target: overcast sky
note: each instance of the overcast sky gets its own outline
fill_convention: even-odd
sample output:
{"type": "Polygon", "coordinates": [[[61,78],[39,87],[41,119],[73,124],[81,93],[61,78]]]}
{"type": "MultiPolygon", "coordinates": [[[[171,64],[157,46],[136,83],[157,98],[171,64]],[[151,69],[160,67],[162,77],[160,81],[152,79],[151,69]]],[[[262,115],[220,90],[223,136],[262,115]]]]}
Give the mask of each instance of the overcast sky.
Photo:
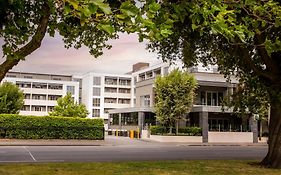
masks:
{"type": "MultiPolygon", "coordinates": [[[[90,55],[87,48],[82,48],[78,50],[72,48],[70,49],[65,49],[61,38],[57,37],[53,38],[49,37],[45,37],[40,48],[33,53],[27,57],[25,61],[21,61],[17,66],[12,69],[12,71],[30,72],[39,73],[67,74],[76,75],[81,75],[85,73],[90,71],[100,73],[120,73],[122,74],[131,71],[132,65],[138,62],[147,62],[152,65],[160,63],[162,61],[157,59],[157,54],[148,52],[145,48],[145,43],[139,43],[138,40],[137,35],[133,35],[121,34],[119,39],[111,41],[109,42],[114,46],[109,50],[104,50],[104,54],[98,58],[94,58],[94,57],[90,55]]],[[[2,53],[0,53],[1,58],[3,62],[2,53]]]]}

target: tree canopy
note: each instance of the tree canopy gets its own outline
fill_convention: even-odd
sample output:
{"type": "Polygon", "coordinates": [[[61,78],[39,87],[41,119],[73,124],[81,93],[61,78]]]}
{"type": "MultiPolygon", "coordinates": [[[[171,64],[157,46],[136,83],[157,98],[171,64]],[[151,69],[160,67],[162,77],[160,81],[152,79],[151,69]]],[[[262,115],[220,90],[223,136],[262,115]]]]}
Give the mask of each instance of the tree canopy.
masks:
{"type": "Polygon", "coordinates": [[[103,53],[103,49],[112,47],[106,42],[110,39],[114,39],[118,38],[118,32],[128,32],[126,33],[138,32],[141,40],[146,37],[159,39],[168,36],[171,31],[166,26],[171,25],[172,21],[163,19],[163,22],[158,29],[151,20],[156,14],[160,7],[156,2],[146,3],[142,0],[137,2],[133,0],[54,0],[14,0],[10,1],[0,0],[0,38],[3,38],[4,42],[2,46],[2,50],[4,57],[4,61],[0,66],[0,82],[7,72],[33,52],[40,47],[42,41],[46,34],[52,37],[55,35],[60,35],[64,42],[66,48],[73,47],[77,49],[85,46],[89,48],[89,52],[95,57],[99,56],[103,53]]]}
{"type": "Polygon", "coordinates": [[[14,84],[10,82],[4,82],[4,83],[0,85],[0,113],[3,114],[18,114],[21,108],[23,107],[24,103],[24,96],[23,92],[19,89],[19,87],[14,84]]]}
{"type": "MultiPolygon", "coordinates": [[[[269,143],[269,151],[262,164],[270,167],[281,168],[281,82],[281,42],[280,38],[281,30],[281,11],[280,2],[276,0],[209,0],[211,1],[199,0],[189,1],[181,0],[175,1],[166,0],[158,2],[162,7],[157,14],[167,14],[174,21],[172,29],[173,33],[168,37],[162,40],[152,41],[148,47],[154,51],[157,51],[162,58],[167,59],[182,59],[186,66],[192,66],[201,62],[205,64],[217,64],[220,72],[227,76],[232,75],[236,75],[240,81],[240,94],[248,95],[236,109],[242,111],[246,107],[254,112],[260,107],[260,100],[252,101],[262,96],[265,102],[270,104],[269,143]]],[[[161,24],[161,15],[155,17],[153,21],[156,26],[161,24]]],[[[240,100],[243,98],[235,98],[240,100]]]]}
{"type": "Polygon", "coordinates": [[[169,127],[176,126],[176,135],[178,132],[178,121],[185,118],[187,113],[189,113],[192,107],[195,95],[195,91],[197,87],[197,82],[195,78],[191,75],[186,72],[182,72],[177,69],[175,69],[167,75],[162,77],[160,76],[157,77],[155,83],[155,104],[154,109],[156,114],[156,118],[160,123],[168,125],[169,127]]]}
{"type": "Polygon", "coordinates": [[[56,116],[71,117],[75,117],[86,118],[89,113],[84,104],[79,104],[76,102],[74,100],[71,93],[67,93],[67,95],[58,99],[57,101],[57,105],[55,106],[53,111],[48,114],[51,116],[56,116]]]}

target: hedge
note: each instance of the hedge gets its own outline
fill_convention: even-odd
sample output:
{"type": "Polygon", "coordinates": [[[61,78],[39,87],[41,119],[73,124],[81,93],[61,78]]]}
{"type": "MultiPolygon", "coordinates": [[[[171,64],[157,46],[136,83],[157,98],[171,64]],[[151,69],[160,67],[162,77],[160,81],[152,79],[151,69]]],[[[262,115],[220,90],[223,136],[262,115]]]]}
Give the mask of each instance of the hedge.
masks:
{"type": "MultiPolygon", "coordinates": [[[[201,136],[202,134],[202,129],[199,127],[185,127],[183,128],[179,128],[178,131],[179,135],[198,136],[201,136]]],[[[150,129],[151,134],[154,135],[158,135],[169,134],[170,128],[163,126],[151,126],[150,129]]],[[[176,133],[176,129],[174,128],[172,128],[172,133],[174,134],[176,133]]]]}
{"type": "Polygon", "coordinates": [[[0,114],[0,138],[6,138],[29,139],[83,139],[100,140],[104,139],[104,127],[102,119],[86,119],[82,118],[62,117],[52,117],[46,116],[42,117],[36,116],[24,116],[13,114],[12,115],[8,114],[0,114]]]}

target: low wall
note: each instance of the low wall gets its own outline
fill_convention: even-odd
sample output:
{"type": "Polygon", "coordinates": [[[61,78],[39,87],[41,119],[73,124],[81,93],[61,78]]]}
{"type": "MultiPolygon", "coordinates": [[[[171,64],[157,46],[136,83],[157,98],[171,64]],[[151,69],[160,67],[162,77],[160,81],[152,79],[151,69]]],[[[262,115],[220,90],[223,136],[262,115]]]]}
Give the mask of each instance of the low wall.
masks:
{"type": "Polygon", "coordinates": [[[202,136],[170,136],[154,135],[150,135],[150,138],[149,139],[154,141],[163,142],[181,142],[198,143],[202,143],[202,136]]]}
{"type": "Polygon", "coordinates": [[[211,143],[230,143],[238,143],[236,142],[243,143],[253,143],[253,132],[208,132],[208,142],[211,143]]]}

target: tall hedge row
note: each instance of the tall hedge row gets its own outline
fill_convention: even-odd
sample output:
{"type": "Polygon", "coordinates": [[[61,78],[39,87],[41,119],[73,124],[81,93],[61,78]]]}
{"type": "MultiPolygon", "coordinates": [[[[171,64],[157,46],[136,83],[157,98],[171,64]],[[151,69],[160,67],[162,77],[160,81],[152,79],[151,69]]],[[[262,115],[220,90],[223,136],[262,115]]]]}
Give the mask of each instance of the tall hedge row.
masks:
{"type": "Polygon", "coordinates": [[[34,116],[8,115],[10,114],[0,114],[0,137],[3,138],[33,139],[83,139],[100,140],[104,139],[104,127],[102,119],[85,119],[81,118],[61,117],[52,117],[46,116],[42,117],[34,116]]]}

